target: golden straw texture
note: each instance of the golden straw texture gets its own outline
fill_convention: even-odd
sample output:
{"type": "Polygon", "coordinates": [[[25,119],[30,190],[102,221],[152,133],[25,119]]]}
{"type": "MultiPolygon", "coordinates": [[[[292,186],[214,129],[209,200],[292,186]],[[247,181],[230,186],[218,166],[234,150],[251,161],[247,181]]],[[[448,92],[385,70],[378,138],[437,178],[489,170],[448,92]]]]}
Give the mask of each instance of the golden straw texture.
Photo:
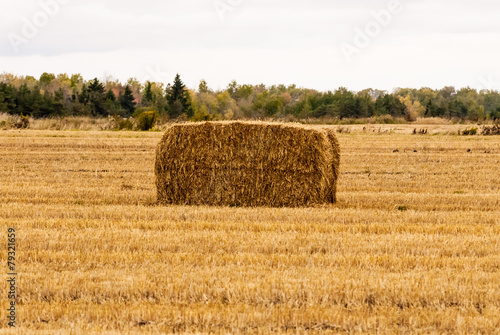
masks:
{"type": "Polygon", "coordinates": [[[290,124],[255,122],[206,122],[174,125],[167,129],[157,149],[155,170],[158,202],[165,204],[212,205],[227,206],[252,206],[293,207],[336,202],[336,185],[339,167],[339,146],[333,130],[290,124]]]}

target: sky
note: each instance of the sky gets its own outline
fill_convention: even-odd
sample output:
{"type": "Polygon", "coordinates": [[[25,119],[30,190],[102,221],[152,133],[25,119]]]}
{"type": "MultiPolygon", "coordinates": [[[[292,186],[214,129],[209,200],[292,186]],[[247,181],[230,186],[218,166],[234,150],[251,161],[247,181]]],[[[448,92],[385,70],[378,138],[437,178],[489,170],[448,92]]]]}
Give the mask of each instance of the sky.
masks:
{"type": "Polygon", "coordinates": [[[342,87],[355,91],[370,88],[391,91],[398,87],[424,87],[439,88],[450,86],[500,90],[500,1],[496,0],[306,0],[141,0],[34,0],[12,1],[0,0],[0,72],[39,77],[43,73],[80,73],[85,79],[113,77],[125,81],[132,76],[140,81],[172,82],[177,72],[189,88],[197,88],[201,78],[213,89],[223,89],[234,79],[240,84],[291,85],[326,91],[342,87]]]}

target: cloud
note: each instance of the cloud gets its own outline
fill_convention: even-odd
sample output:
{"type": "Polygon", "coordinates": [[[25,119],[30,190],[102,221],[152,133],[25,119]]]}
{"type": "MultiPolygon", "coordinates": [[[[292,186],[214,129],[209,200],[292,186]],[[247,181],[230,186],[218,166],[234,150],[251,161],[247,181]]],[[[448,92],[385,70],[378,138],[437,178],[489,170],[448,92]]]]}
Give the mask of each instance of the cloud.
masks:
{"type": "Polygon", "coordinates": [[[204,76],[214,86],[224,85],[234,78],[241,82],[292,83],[319,89],[333,89],[339,86],[361,89],[369,86],[389,89],[396,86],[425,86],[474,84],[478,74],[495,74],[494,65],[500,54],[500,49],[495,42],[500,36],[500,23],[496,18],[500,5],[498,1],[480,0],[473,2],[462,0],[452,1],[400,0],[404,10],[393,18],[359,55],[355,55],[352,64],[347,63],[340,50],[341,43],[352,43],[358,29],[364,29],[366,24],[374,20],[373,12],[387,9],[391,0],[355,0],[351,1],[245,0],[228,2],[228,0],[159,1],[147,0],[140,2],[128,0],[66,0],[67,4],[61,5],[60,10],[37,34],[15,52],[7,37],[9,33],[21,34],[24,18],[31,20],[41,9],[39,1],[12,2],[0,14],[1,25],[0,36],[0,70],[22,74],[50,72],[82,72],[91,77],[112,74],[121,77],[136,76],[140,78],[148,67],[155,68],[158,64],[172,72],[184,72],[194,86],[204,76]],[[233,5],[221,18],[214,6],[215,1],[233,5]]]}

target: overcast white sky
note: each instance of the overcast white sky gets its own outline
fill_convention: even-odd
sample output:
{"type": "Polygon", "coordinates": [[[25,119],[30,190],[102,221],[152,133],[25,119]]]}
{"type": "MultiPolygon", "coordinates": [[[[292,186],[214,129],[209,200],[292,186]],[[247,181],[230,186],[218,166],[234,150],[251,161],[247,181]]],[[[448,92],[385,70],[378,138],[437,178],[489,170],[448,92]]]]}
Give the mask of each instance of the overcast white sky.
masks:
{"type": "Polygon", "coordinates": [[[62,73],[80,73],[87,79],[111,75],[122,80],[133,76],[141,81],[150,80],[171,82],[178,71],[189,88],[196,88],[203,77],[213,89],[223,88],[234,78],[238,83],[291,84],[321,90],[333,90],[342,85],[355,91],[371,87],[390,91],[396,87],[427,87],[438,88],[449,85],[500,90],[500,0],[349,0],[155,0],[34,0],[10,1],[0,0],[0,72],[38,76],[43,72],[62,73]],[[378,23],[373,13],[387,11],[394,6],[393,1],[399,3],[398,10],[378,23]],[[358,49],[349,62],[342,50],[348,45],[358,49]],[[367,32],[373,36],[364,41],[359,35],[367,32]],[[355,44],[356,38],[367,45],[355,44]]]}

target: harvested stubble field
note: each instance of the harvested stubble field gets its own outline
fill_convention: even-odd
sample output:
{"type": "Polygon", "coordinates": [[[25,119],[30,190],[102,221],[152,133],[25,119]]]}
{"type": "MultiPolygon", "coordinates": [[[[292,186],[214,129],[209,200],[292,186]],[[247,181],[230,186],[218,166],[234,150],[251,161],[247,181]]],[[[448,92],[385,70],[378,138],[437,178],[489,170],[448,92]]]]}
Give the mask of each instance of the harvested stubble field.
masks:
{"type": "MultiPolygon", "coordinates": [[[[18,320],[21,333],[197,333],[258,333],[281,332],[299,333],[352,332],[413,333],[500,333],[500,137],[373,133],[339,134],[342,156],[337,205],[312,208],[274,209],[155,206],[154,169],[155,150],[162,133],[112,132],[2,131],[0,137],[0,222],[2,229],[1,259],[6,260],[7,227],[17,228],[18,268],[18,320]]],[[[6,330],[7,285],[4,280],[0,302],[0,329],[6,330]]]]}

